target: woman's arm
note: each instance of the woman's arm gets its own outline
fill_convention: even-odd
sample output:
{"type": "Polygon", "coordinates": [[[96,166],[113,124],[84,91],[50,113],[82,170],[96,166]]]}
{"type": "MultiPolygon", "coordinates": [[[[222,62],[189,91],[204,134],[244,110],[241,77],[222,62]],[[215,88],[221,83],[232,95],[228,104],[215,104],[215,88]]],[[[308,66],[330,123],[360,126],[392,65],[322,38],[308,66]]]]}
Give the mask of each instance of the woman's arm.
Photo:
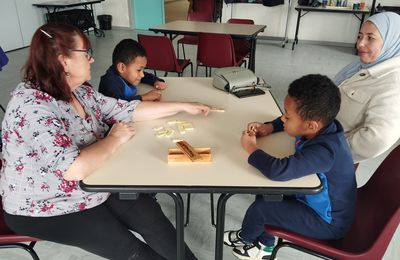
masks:
{"type": "Polygon", "coordinates": [[[133,137],[135,133],[133,126],[127,123],[118,123],[114,124],[108,136],[101,140],[81,150],[79,155],[72,164],[68,170],[64,173],[64,179],[70,181],[74,180],[76,181],[81,180],[88,176],[102,165],[103,162],[116,152],[119,147],[133,137]]]}
{"type": "Polygon", "coordinates": [[[180,112],[186,112],[194,115],[201,114],[208,115],[210,108],[209,106],[199,103],[170,102],[150,102],[142,101],[135,109],[133,115],[134,121],[142,121],[147,120],[156,119],[176,114],[180,112]]]}
{"type": "Polygon", "coordinates": [[[353,129],[346,133],[346,138],[351,149],[354,161],[357,162],[376,157],[390,148],[400,137],[400,110],[397,108],[400,103],[400,91],[394,91],[396,89],[392,88],[380,93],[375,93],[371,99],[367,107],[361,123],[353,129]]]}

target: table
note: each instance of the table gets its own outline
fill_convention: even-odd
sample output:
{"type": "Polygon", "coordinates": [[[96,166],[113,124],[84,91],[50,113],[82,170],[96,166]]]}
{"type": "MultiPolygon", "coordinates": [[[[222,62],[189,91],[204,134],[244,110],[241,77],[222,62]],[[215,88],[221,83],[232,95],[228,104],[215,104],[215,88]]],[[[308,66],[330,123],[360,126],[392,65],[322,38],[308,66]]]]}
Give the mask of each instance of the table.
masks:
{"type": "Polygon", "coordinates": [[[87,15],[80,14],[80,18],[84,20],[80,21],[77,21],[73,24],[82,30],[87,30],[92,27],[93,27],[95,35],[98,37],[105,37],[104,31],[100,29],[97,29],[93,13],[93,4],[99,3],[106,0],[59,0],[55,1],[51,1],[32,4],[39,8],[46,8],[47,12],[46,18],[48,23],[52,17],[56,21],[63,21],[57,14],[60,9],[75,7],[79,6],[83,6],[85,8],[82,10],[86,10],[90,17],[85,21],[87,17],[83,17],[87,15]]]}
{"type": "Polygon", "coordinates": [[[298,13],[296,27],[295,35],[294,40],[292,46],[292,50],[294,50],[295,43],[296,44],[298,44],[298,35],[300,22],[301,18],[310,12],[322,12],[337,13],[352,14],[360,20],[360,29],[365,17],[365,15],[370,13],[370,11],[367,7],[361,10],[353,10],[349,8],[332,7],[326,6],[328,7],[318,7],[306,6],[298,5],[295,9],[298,13]],[[302,16],[302,11],[306,12],[302,16]],[[361,17],[357,16],[361,14],[361,17]]]}
{"type": "Polygon", "coordinates": [[[221,23],[208,22],[188,21],[184,21],[175,21],[164,24],[151,28],[149,30],[157,33],[160,32],[170,36],[171,41],[178,35],[196,35],[201,32],[210,33],[221,33],[228,34],[235,38],[243,38],[249,40],[251,44],[250,45],[251,51],[249,59],[249,67],[254,73],[255,69],[255,56],[257,36],[259,33],[265,31],[266,25],[239,24],[221,23]]]}
{"type": "MultiPolygon", "coordinates": [[[[178,193],[222,193],[217,206],[216,249],[215,253],[216,259],[222,259],[225,204],[229,197],[237,193],[254,194],[310,194],[319,192],[321,188],[321,182],[315,174],[294,180],[283,182],[270,181],[253,167],[247,163],[247,153],[241,148],[240,141],[241,133],[250,121],[263,121],[275,119],[281,112],[273,97],[268,91],[263,95],[240,99],[232,95],[212,87],[212,78],[178,78],[166,77],[165,79],[169,86],[163,93],[163,101],[194,101],[203,102],[213,106],[225,109],[224,113],[211,112],[208,117],[200,116],[193,116],[183,113],[167,118],[135,123],[136,136],[121,148],[99,169],[80,183],[82,189],[89,191],[101,191],[118,192],[128,196],[133,192],[154,193],[166,193],[174,199],[176,208],[176,224],[178,245],[178,259],[183,259],[184,253],[184,213],[182,197],[178,193]],[[156,138],[153,128],[162,125],[167,126],[167,122],[176,119],[190,121],[194,126],[194,130],[184,135],[184,139],[188,141],[193,147],[211,147],[213,159],[211,163],[174,165],[167,163],[167,157],[168,149],[175,146],[169,138],[156,138]]],[[[283,157],[294,152],[294,139],[289,137],[284,133],[279,133],[260,139],[261,145],[265,150],[276,156],[283,157]]]]}

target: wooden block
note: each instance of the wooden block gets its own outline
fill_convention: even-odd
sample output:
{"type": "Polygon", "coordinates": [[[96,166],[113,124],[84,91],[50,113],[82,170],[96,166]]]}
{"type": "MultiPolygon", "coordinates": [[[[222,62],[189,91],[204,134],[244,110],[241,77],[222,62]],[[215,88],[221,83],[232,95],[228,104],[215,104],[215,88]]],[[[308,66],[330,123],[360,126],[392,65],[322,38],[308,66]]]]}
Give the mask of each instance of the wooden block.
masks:
{"type": "Polygon", "coordinates": [[[211,148],[194,148],[194,149],[198,155],[199,154],[200,158],[199,160],[193,161],[189,159],[189,157],[184,154],[180,149],[176,148],[170,148],[168,152],[168,163],[210,163],[212,159],[211,150],[211,148]]]}
{"type": "Polygon", "coordinates": [[[210,110],[210,112],[225,112],[225,109],[218,108],[212,107],[210,110]]]}
{"type": "Polygon", "coordinates": [[[201,159],[201,157],[199,155],[189,143],[183,140],[181,141],[176,143],[177,147],[192,161],[196,161],[201,159]]]}

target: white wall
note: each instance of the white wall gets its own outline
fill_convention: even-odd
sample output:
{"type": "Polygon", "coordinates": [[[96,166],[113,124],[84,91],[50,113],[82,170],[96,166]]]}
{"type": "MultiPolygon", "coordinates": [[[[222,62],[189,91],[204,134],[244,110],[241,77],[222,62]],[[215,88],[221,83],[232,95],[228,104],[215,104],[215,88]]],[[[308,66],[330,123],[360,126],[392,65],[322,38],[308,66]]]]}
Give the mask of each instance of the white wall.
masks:
{"type": "Polygon", "coordinates": [[[1,19],[0,28],[0,46],[6,51],[24,47],[29,45],[33,34],[38,27],[44,23],[42,11],[32,5],[40,0],[26,0],[22,1],[14,0],[1,0],[0,5],[0,15],[1,19]]]}
{"type": "MultiPolygon", "coordinates": [[[[24,47],[29,46],[32,37],[37,28],[45,23],[45,14],[47,13],[46,9],[36,7],[31,4],[43,2],[45,0],[0,0],[0,16],[1,20],[0,27],[0,46],[6,51],[8,51],[24,47]]],[[[101,4],[94,4],[94,14],[96,22],[98,22],[96,16],[104,13],[101,4]]],[[[57,0],[46,0],[49,2],[57,0]]],[[[75,8],[83,8],[81,7],[72,7],[75,8]]],[[[59,9],[63,11],[67,9],[59,9]]]]}
{"type": "Polygon", "coordinates": [[[133,27],[130,23],[130,5],[128,1],[131,1],[129,0],[105,0],[107,1],[103,2],[102,1],[103,13],[106,14],[112,15],[112,26],[125,27],[133,27]]]}
{"type": "MultiPolygon", "coordinates": [[[[301,18],[300,28],[298,36],[300,40],[324,41],[346,43],[354,43],[360,26],[360,22],[353,14],[327,13],[311,12],[301,18]]],[[[285,4],[273,7],[266,7],[259,4],[223,4],[223,11],[222,20],[223,22],[231,18],[249,18],[255,20],[255,24],[264,24],[268,26],[261,36],[280,37],[284,36],[285,27],[288,4],[288,0],[285,0],[285,4]]],[[[297,17],[298,12],[294,9],[297,4],[297,0],[292,1],[292,5],[289,12],[288,33],[289,39],[293,39],[295,33],[297,17]]],[[[383,5],[400,5],[398,0],[377,0],[376,5],[380,3],[383,5]]],[[[372,5],[372,0],[366,0],[367,6],[372,5]]]]}

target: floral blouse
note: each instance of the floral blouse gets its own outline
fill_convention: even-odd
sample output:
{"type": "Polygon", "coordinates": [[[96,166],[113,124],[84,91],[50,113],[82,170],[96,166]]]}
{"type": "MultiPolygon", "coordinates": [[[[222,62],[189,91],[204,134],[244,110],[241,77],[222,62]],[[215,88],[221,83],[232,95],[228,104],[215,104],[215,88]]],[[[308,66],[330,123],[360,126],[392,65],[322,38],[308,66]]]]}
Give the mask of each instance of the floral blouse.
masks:
{"type": "Polygon", "coordinates": [[[105,137],[110,125],[118,121],[132,122],[132,113],[140,101],[135,100],[130,102],[115,99],[104,96],[87,86],[82,86],[75,90],[74,94],[83,106],[87,115],[85,119],[81,118],[68,102],[57,100],[44,92],[31,88],[27,83],[20,83],[12,93],[2,125],[3,161],[3,168],[0,174],[0,184],[4,210],[10,214],[17,215],[42,217],[62,215],[80,211],[97,206],[105,201],[110,193],[96,193],[83,191],[79,186],[78,181],[68,181],[63,178],[63,174],[67,171],[78,155],[81,149],[105,137]]]}

